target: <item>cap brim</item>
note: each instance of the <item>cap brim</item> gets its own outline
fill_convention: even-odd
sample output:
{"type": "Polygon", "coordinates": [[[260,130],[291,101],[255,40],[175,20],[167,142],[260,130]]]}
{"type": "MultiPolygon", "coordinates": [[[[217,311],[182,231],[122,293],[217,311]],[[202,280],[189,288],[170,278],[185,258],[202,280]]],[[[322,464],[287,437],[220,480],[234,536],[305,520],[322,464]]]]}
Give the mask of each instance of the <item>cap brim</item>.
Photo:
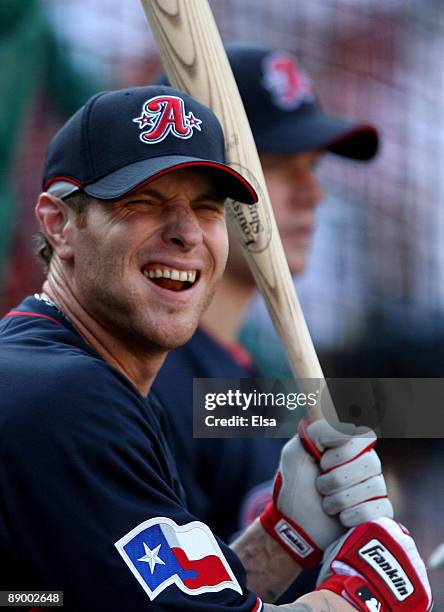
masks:
{"type": "Polygon", "coordinates": [[[221,195],[246,204],[253,204],[257,202],[258,197],[254,188],[242,175],[226,165],[208,160],[181,156],[166,156],[139,161],[119,169],[97,181],[84,187],[84,191],[89,195],[98,199],[115,200],[127,195],[167,173],[179,169],[193,167],[201,167],[207,169],[212,176],[217,180],[221,195]]]}
{"type": "Polygon", "coordinates": [[[361,124],[341,118],[329,116],[322,113],[311,113],[296,120],[290,114],[281,121],[273,124],[270,128],[264,127],[256,131],[255,137],[257,146],[259,151],[291,154],[315,150],[327,150],[344,157],[357,160],[371,160],[378,151],[379,143],[379,137],[376,128],[369,124],[361,124]]]}

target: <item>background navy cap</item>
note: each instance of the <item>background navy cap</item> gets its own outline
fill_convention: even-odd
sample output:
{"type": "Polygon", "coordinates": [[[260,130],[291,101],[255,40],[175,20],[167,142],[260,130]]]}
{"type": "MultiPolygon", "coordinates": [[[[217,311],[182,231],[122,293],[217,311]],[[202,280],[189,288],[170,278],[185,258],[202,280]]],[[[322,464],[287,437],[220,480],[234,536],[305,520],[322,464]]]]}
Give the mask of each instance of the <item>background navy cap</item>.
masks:
{"type": "Polygon", "coordinates": [[[301,68],[293,55],[287,52],[251,44],[227,44],[226,50],[248,117],[259,152],[292,154],[314,150],[327,150],[342,156],[358,160],[369,160],[377,153],[379,140],[377,130],[371,125],[325,114],[314,94],[312,84],[306,72],[301,68]]]}
{"type": "Polygon", "coordinates": [[[235,200],[251,204],[257,201],[256,192],[246,179],[225,164],[225,145],[222,129],[216,117],[212,111],[189,96],[170,87],[156,85],[100,93],[92,98],[70,118],[50,142],[46,156],[43,178],[43,190],[53,190],[60,198],[79,188],[94,198],[109,200],[118,199],[167,172],[180,168],[193,166],[204,167],[216,180],[222,194],[235,200]]]}

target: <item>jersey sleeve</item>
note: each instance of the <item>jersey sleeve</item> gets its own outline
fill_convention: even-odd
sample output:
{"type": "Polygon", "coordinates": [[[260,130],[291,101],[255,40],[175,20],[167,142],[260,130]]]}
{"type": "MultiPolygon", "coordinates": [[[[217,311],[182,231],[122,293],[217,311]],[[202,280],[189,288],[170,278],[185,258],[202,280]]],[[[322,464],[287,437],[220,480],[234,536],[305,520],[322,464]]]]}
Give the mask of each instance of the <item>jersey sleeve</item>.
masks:
{"type": "Polygon", "coordinates": [[[76,366],[67,376],[64,369],[48,384],[45,395],[30,393],[28,405],[21,404],[3,420],[0,432],[0,492],[4,503],[0,511],[0,529],[7,533],[2,546],[8,561],[7,587],[17,589],[64,590],[64,610],[86,612],[133,611],[210,611],[236,610],[243,612],[261,610],[261,604],[256,595],[247,590],[243,566],[233,551],[213,535],[208,527],[188,512],[175,481],[175,468],[155,410],[125,380],[107,367],[76,366]]]}

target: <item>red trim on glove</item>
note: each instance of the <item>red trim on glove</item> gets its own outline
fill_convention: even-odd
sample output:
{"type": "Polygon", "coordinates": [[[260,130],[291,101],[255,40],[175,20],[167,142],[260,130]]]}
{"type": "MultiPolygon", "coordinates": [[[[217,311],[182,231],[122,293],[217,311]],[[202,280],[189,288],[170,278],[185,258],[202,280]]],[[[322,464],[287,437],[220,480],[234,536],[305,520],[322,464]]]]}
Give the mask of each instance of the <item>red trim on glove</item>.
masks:
{"type": "Polygon", "coordinates": [[[303,446],[307,453],[310,455],[318,462],[321,460],[322,454],[321,452],[314,443],[307,431],[308,427],[313,421],[309,419],[303,419],[299,421],[297,431],[298,435],[303,446]]]}
{"type": "Polygon", "coordinates": [[[322,470],[321,474],[326,474],[338,468],[353,462],[354,461],[366,453],[371,451],[376,446],[377,440],[375,439],[366,447],[359,453],[350,459],[341,463],[324,470],[322,470]]]}
{"type": "Polygon", "coordinates": [[[380,612],[391,612],[385,603],[379,597],[368,582],[360,577],[356,576],[334,575],[326,579],[316,590],[330,590],[346,600],[357,609],[363,612],[369,612],[369,610],[374,610],[380,612]],[[367,602],[374,605],[368,606],[367,602]]]}
{"type": "MultiPolygon", "coordinates": [[[[280,512],[272,500],[267,506],[259,518],[262,525],[269,535],[275,539],[297,562],[301,567],[308,568],[315,567],[321,560],[324,552],[319,548],[300,526],[280,512]]],[[[280,475],[278,474],[276,481],[280,475]]]]}
{"type": "MultiPolygon", "coordinates": [[[[407,611],[423,612],[430,609],[427,594],[418,577],[407,554],[402,547],[391,535],[386,529],[376,523],[372,522],[360,525],[346,538],[330,567],[331,571],[344,582],[347,577],[341,574],[336,574],[335,563],[340,562],[354,569],[361,577],[363,583],[374,593],[378,601],[383,603],[390,612],[407,611]]],[[[322,589],[329,582],[328,579],[317,588],[322,589]]],[[[361,607],[362,611],[369,608],[361,607]]]]}
{"type": "Polygon", "coordinates": [[[272,497],[274,501],[276,501],[280,493],[281,489],[283,485],[283,480],[281,471],[278,471],[274,482],[273,489],[272,497]]]}

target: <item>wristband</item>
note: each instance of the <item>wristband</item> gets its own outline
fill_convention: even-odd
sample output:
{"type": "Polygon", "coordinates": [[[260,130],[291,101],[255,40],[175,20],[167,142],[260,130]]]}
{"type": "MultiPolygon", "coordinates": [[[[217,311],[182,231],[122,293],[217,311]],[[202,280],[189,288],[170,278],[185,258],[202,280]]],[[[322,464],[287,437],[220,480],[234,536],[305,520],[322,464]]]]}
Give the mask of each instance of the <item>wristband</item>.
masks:
{"type": "Polygon", "coordinates": [[[329,573],[323,581],[321,577],[318,589],[329,589],[343,597],[360,610],[371,610],[393,612],[426,612],[432,609],[433,600],[424,564],[419,555],[414,542],[407,532],[398,524],[386,517],[360,525],[355,528],[336,545],[336,549],[326,553],[324,564],[329,573]]]}
{"type": "Polygon", "coordinates": [[[315,590],[330,590],[346,600],[357,609],[363,612],[390,612],[390,610],[377,594],[374,591],[369,583],[365,580],[358,576],[332,575],[315,590]]]}
{"type": "Polygon", "coordinates": [[[259,517],[262,525],[269,535],[275,539],[297,562],[302,568],[310,568],[314,567],[322,560],[323,552],[313,541],[300,526],[279,511],[274,501],[278,497],[282,484],[282,477],[280,471],[276,477],[273,495],[273,501],[269,502],[264,511],[259,517]]]}

